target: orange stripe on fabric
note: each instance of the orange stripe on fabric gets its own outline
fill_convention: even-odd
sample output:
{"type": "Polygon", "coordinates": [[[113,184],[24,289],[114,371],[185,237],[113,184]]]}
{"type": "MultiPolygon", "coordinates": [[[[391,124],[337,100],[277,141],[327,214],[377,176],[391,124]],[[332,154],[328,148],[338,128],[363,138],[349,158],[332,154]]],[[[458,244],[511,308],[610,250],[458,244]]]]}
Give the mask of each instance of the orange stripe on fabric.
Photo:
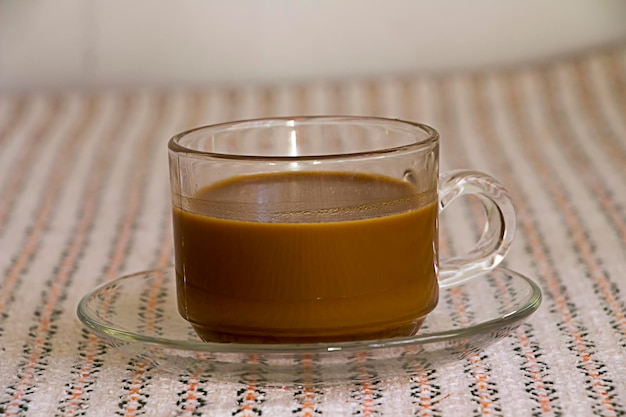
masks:
{"type": "Polygon", "coordinates": [[[358,384],[358,389],[359,393],[358,397],[357,414],[365,416],[371,416],[376,413],[377,404],[374,400],[374,391],[372,386],[373,380],[371,373],[368,370],[363,364],[368,360],[368,352],[358,351],[355,356],[355,361],[357,365],[357,369],[356,380],[358,384]]]}
{"type": "Polygon", "coordinates": [[[531,379],[535,387],[534,391],[537,397],[537,401],[543,414],[544,413],[552,413],[554,410],[551,399],[547,393],[548,389],[547,388],[546,382],[543,377],[543,373],[542,366],[539,365],[537,356],[533,351],[529,339],[523,329],[520,327],[515,332],[519,345],[523,352],[526,362],[526,366],[531,376],[531,379]]]}
{"type": "Polygon", "coordinates": [[[302,392],[303,392],[299,402],[302,410],[301,417],[311,417],[315,415],[316,403],[316,396],[311,375],[313,371],[313,357],[309,354],[303,354],[302,361],[303,372],[306,378],[303,382],[302,392]]]}
{"type": "MultiPolygon", "coordinates": [[[[246,417],[255,415],[255,409],[256,405],[259,400],[257,393],[258,386],[256,378],[250,376],[245,384],[238,401],[239,404],[237,412],[233,412],[232,415],[238,415],[236,416],[246,417]]],[[[253,365],[259,363],[259,357],[255,354],[250,354],[248,357],[249,364],[253,365]]]]}
{"type": "MultiPolygon", "coordinates": [[[[57,305],[61,291],[61,287],[67,279],[73,265],[67,260],[76,257],[82,247],[81,243],[85,237],[84,223],[78,229],[76,242],[69,247],[68,258],[63,260],[56,278],[53,282],[45,300],[39,323],[36,328],[25,364],[15,391],[7,407],[7,416],[13,415],[11,411],[18,412],[20,402],[27,392],[29,387],[34,383],[35,370],[41,362],[42,355],[46,355],[46,334],[50,333],[51,317],[57,305]]],[[[70,135],[70,143],[58,157],[58,164],[53,164],[54,172],[50,174],[51,180],[50,190],[45,197],[38,221],[42,230],[47,220],[47,216],[58,200],[58,191],[66,175],[58,173],[67,171],[55,169],[59,166],[68,166],[70,162],[74,158],[78,143],[88,129],[97,111],[96,102],[92,97],[87,100],[84,116],[79,120],[75,129],[70,135]],[[41,218],[46,215],[45,219],[41,218]]],[[[86,209],[86,218],[94,212],[94,205],[89,205],[86,209]]]]}
{"type": "Polygon", "coordinates": [[[419,404],[421,411],[420,409],[419,415],[422,417],[427,417],[433,415],[431,410],[432,406],[431,390],[431,386],[427,376],[425,372],[419,372],[418,382],[420,387],[420,400],[419,404]]]}
{"type": "Polygon", "coordinates": [[[143,396],[142,392],[143,386],[143,377],[146,372],[147,365],[141,362],[135,365],[133,370],[135,377],[128,385],[128,393],[125,400],[122,401],[125,405],[125,416],[129,417],[136,416],[141,407],[140,402],[143,396]]]}
{"type": "Polygon", "coordinates": [[[311,417],[320,413],[316,406],[318,393],[315,387],[315,383],[317,379],[315,375],[315,360],[312,355],[308,353],[304,353],[298,358],[301,371],[299,372],[298,387],[294,393],[294,398],[296,401],[297,406],[291,410],[292,414],[304,417],[311,417]]]}

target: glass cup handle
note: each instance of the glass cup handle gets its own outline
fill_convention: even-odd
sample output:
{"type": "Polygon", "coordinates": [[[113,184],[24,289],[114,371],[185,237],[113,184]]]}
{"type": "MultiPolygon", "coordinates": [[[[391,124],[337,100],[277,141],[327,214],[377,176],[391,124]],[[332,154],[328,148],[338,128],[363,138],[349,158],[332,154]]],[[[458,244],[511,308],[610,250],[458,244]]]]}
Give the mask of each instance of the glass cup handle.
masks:
{"type": "Polygon", "coordinates": [[[475,195],[480,200],[484,208],[486,217],[485,225],[481,236],[473,248],[467,253],[457,256],[440,260],[439,279],[440,288],[455,286],[493,269],[500,264],[507,253],[513,240],[516,227],[516,218],[514,208],[508,192],[497,180],[485,174],[476,171],[458,170],[443,174],[439,177],[439,211],[443,211],[448,205],[459,197],[469,195],[475,195]]]}

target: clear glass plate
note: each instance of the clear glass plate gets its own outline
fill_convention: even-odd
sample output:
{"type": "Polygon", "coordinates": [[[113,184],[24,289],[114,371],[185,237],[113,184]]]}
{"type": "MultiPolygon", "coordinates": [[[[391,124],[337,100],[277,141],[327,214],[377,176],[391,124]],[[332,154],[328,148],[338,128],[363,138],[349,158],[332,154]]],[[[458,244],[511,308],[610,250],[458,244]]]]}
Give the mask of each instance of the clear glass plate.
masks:
{"type": "Polygon", "coordinates": [[[486,346],[507,336],[540,306],[542,297],[539,287],[530,279],[516,272],[503,268],[498,268],[465,284],[442,290],[437,308],[428,316],[418,334],[408,337],[335,343],[303,344],[243,344],[207,343],[200,340],[190,325],[177,313],[174,267],[170,266],[122,277],[101,285],[83,297],[78,307],[78,317],[89,329],[109,344],[132,358],[171,372],[221,380],[248,381],[275,385],[296,384],[329,384],[363,378],[380,378],[438,368],[481,351],[486,346]]]}

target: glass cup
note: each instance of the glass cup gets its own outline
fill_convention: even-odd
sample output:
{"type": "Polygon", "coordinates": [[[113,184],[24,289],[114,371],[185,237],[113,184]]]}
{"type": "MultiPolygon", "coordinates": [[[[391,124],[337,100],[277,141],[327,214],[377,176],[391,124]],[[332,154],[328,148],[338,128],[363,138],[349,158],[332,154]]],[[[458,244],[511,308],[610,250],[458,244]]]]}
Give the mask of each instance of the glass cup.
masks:
{"type": "Polygon", "coordinates": [[[458,284],[497,267],[508,251],[515,231],[515,213],[508,193],[493,177],[473,171],[456,171],[439,176],[439,133],[423,124],[381,118],[329,116],[262,119],[232,122],[194,129],[174,136],[169,143],[169,153],[178,309],[203,340],[214,342],[265,343],[306,343],[384,338],[413,335],[437,304],[439,288],[458,284]],[[438,215],[457,197],[474,194],[485,208],[485,229],[475,246],[465,255],[438,260],[438,215]]]}

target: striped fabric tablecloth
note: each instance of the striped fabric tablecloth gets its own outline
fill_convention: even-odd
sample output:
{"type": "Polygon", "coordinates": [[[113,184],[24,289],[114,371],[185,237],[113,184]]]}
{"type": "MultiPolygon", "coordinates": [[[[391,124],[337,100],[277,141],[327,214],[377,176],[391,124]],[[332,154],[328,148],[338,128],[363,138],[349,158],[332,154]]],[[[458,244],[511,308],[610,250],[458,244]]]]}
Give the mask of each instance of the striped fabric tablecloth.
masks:
{"type": "MultiPolygon", "coordinates": [[[[626,47],[618,47],[529,67],[470,74],[414,75],[276,85],[187,89],[9,94],[0,97],[0,415],[66,416],[195,416],[354,415],[625,416],[626,412],[626,47]],[[176,375],[131,360],[85,331],[76,318],[76,304],[90,288],[121,275],[171,263],[172,251],[166,143],[171,135],[189,127],[234,119],[293,114],[349,114],[387,116],[426,122],[442,133],[442,170],[471,167],[499,178],[511,192],[518,210],[518,234],[505,265],[536,279],[544,294],[543,306],[511,335],[464,360],[431,371],[331,386],[281,388],[176,375]]],[[[448,252],[464,250],[476,236],[478,221],[461,205],[442,215],[442,247],[448,252]]]]}

